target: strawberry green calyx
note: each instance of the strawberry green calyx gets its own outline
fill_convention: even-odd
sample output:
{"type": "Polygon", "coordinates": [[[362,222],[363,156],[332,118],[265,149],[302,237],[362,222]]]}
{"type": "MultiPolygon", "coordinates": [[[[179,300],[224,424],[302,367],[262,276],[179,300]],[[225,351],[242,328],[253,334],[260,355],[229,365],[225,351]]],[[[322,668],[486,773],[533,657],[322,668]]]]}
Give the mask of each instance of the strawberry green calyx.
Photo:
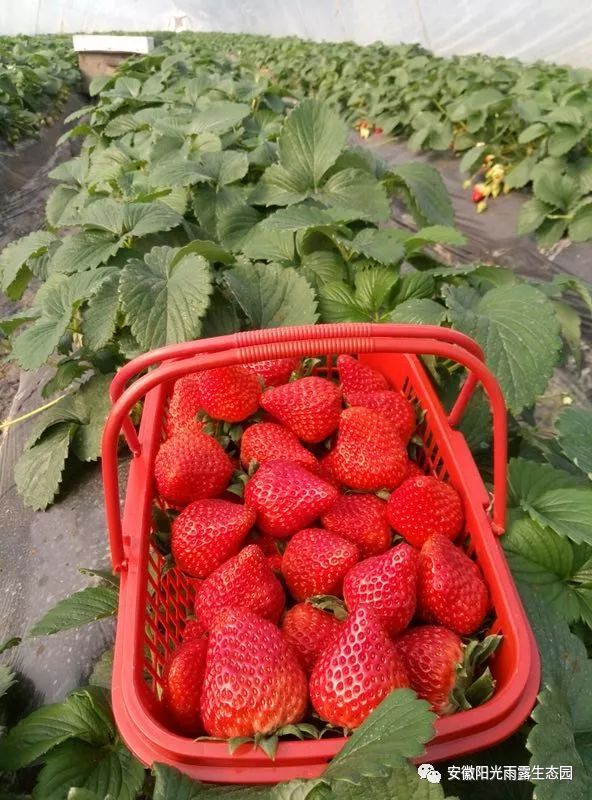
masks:
{"type": "Polygon", "coordinates": [[[305,602],[321,610],[331,613],[337,619],[341,621],[347,617],[347,610],[342,600],[335,596],[331,595],[318,595],[308,598],[307,598],[305,602]]]}
{"type": "Polygon", "coordinates": [[[487,663],[499,646],[503,637],[499,635],[490,635],[481,641],[473,640],[464,645],[462,662],[458,663],[456,669],[456,681],[451,696],[452,711],[467,710],[483,704],[490,699],[494,692],[496,683],[487,663]]]}
{"type": "Polygon", "coordinates": [[[282,726],[272,733],[262,734],[257,734],[251,737],[235,737],[228,739],[228,748],[231,755],[244,745],[250,744],[256,749],[261,749],[271,760],[275,760],[275,757],[280,738],[284,737],[293,736],[300,740],[309,739],[320,739],[327,729],[327,726],[317,728],[315,725],[308,723],[297,723],[282,726]]]}

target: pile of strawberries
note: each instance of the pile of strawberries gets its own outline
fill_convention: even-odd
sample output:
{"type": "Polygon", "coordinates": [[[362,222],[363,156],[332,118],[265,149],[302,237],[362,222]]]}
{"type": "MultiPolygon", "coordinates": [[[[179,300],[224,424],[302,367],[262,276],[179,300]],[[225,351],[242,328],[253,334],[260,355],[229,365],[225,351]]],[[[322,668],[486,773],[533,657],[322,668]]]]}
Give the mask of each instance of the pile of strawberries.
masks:
{"type": "Polygon", "coordinates": [[[312,718],[342,729],[355,729],[394,688],[411,687],[441,715],[466,706],[458,697],[459,680],[469,678],[464,656],[475,647],[461,640],[482,629],[490,608],[489,591],[478,566],[454,541],[464,532],[463,503],[453,486],[425,473],[407,455],[417,424],[414,408],[380,373],[345,354],[336,360],[339,383],[317,375],[301,377],[302,364],[296,358],[213,369],[179,379],[173,388],[165,424],[166,437],[157,454],[154,472],[158,494],[169,509],[179,511],[171,525],[170,550],[176,566],[196,585],[194,617],[186,621],[182,641],[166,662],[162,703],[169,726],[190,737],[260,737],[312,718]],[[235,494],[237,473],[242,478],[243,494],[235,494]]]}

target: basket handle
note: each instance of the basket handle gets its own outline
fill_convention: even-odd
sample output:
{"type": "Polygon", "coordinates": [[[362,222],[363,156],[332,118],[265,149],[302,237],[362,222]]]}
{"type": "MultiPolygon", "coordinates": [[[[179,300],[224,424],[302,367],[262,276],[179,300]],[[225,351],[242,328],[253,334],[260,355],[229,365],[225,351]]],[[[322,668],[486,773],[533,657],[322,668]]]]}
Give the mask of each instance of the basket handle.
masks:
{"type": "MultiPolygon", "coordinates": [[[[237,333],[165,346],[138,356],[119,369],[110,386],[110,396],[112,403],[116,402],[125,390],[127,383],[135,376],[158,363],[175,359],[184,359],[200,354],[214,353],[235,348],[322,338],[345,337],[388,337],[427,338],[459,345],[483,361],[483,351],[475,341],[466,335],[454,330],[438,326],[384,323],[330,323],[325,324],[271,328],[237,333]]],[[[457,425],[478,382],[470,374],[461,391],[450,416],[451,425],[457,425]]],[[[139,455],[140,448],[137,432],[131,420],[127,416],[122,423],[122,430],[129,448],[134,455],[139,455]]]]}
{"type": "Polygon", "coordinates": [[[439,341],[429,338],[356,337],[322,338],[318,337],[311,341],[307,339],[248,346],[199,355],[164,365],[140,378],[122,394],[114,404],[105,424],[102,441],[102,468],[106,513],[113,569],[117,572],[126,567],[120,507],[118,468],[118,438],[124,420],[141,397],[160,384],[172,381],[186,374],[213,368],[248,362],[287,357],[322,356],[333,352],[366,353],[403,353],[431,355],[451,359],[466,367],[475,380],[481,383],[489,400],[493,415],[494,496],[493,503],[492,528],[498,536],[505,531],[507,490],[506,477],[507,455],[507,418],[504,398],[497,380],[485,365],[481,359],[458,344],[439,341]]]}

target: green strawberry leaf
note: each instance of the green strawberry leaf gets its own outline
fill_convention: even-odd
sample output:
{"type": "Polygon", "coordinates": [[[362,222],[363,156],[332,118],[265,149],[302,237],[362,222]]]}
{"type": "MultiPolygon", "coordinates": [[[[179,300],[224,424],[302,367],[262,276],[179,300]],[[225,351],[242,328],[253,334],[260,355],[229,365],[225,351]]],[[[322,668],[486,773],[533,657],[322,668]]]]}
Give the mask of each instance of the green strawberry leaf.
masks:
{"type": "Polygon", "coordinates": [[[122,246],[122,242],[112,234],[103,230],[90,230],[77,233],[65,238],[53,254],[51,260],[51,272],[70,274],[93,270],[109,261],[122,246]]]}
{"type": "Polygon", "coordinates": [[[35,510],[42,510],[51,504],[59,489],[71,440],[77,424],[70,422],[62,422],[52,426],[33,446],[23,452],[15,464],[14,474],[16,487],[25,505],[35,510]]]}
{"type": "Polygon", "coordinates": [[[369,220],[376,223],[388,220],[390,213],[390,203],[383,185],[371,175],[366,172],[355,169],[346,169],[333,174],[313,196],[317,200],[331,207],[351,210],[361,219],[369,220]]]}
{"type": "Polygon", "coordinates": [[[438,171],[429,165],[418,162],[410,162],[395,166],[385,177],[386,185],[388,190],[400,191],[407,201],[416,222],[419,226],[440,225],[449,226],[453,225],[454,215],[452,204],[448,192],[438,171]]]}
{"type": "Polygon", "coordinates": [[[559,446],[566,456],[585,474],[592,480],[592,411],[588,409],[570,407],[566,407],[560,414],[556,422],[559,446]]]}
{"type": "Polygon", "coordinates": [[[351,287],[343,281],[337,281],[324,284],[319,289],[319,302],[322,322],[364,322],[372,319],[370,310],[360,301],[351,287]]]}
{"type": "Polygon", "coordinates": [[[332,167],[345,145],[347,134],[347,129],[337,113],[327,105],[318,101],[309,99],[302,102],[295,108],[284,124],[278,142],[278,154],[281,167],[290,175],[298,176],[298,180],[309,190],[317,190],[325,173],[332,167]]]}
{"type": "Polygon", "coordinates": [[[113,374],[102,375],[96,374],[81,386],[81,388],[74,397],[75,407],[78,413],[80,422],[72,438],[72,452],[82,461],[94,461],[100,456],[101,448],[101,439],[106,418],[111,408],[109,393],[109,387],[113,378],[113,374]]]}
{"type": "Polygon", "coordinates": [[[155,763],[152,769],[155,781],[153,800],[195,800],[199,787],[198,783],[172,767],[162,764],[155,763]]]}
{"type": "Polygon", "coordinates": [[[60,601],[44,615],[31,629],[28,636],[33,637],[50,635],[61,631],[80,627],[94,621],[110,617],[116,614],[118,606],[118,591],[111,587],[101,586],[91,586],[72,594],[60,601]]]}
{"type": "Polygon", "coordinates": [[[397,305],[390,315],[390,321],[398,323],[440,325],[444,320],[446,313],[446,309],[441,305],[433,300],[429,299],[411,298],[397,305]]]}
{"type": "Polygon", "coordinates": [[[114,655],[114,648],[110,647],[104,652],[95,664],[89,677],[89,685],[101,687],[106,690],[110,691],[112,683],[113,661],[114,655]]]}
{"type": "Polygon", "coordinates": [[[251,206],[244,204],[235,204],[224,210],[218,215],[218,232],[222,245],[230,250],[240,250],[257,224],[262,218],[261,213],[251,206]]]}
{"type": "Polygon", "coordinates": [[[316,302],[313,291],[305,278],[291,268],[283,268],[276,264],[255,263],[251,265],[240,265],[227,271],[224,276],[224,281],[233,298],[240,307],[254,329],[287,325],[297,325],[315,323],[317,318],[316,302]]]}
{"type": "Polygon", "coordinates": [[[120,285],[120,294],[122,305],[132,332],[142,347],[147,350],[167,344],[189,340],[199,336],[202,318],[207,310],[212,289],[212,282],[209,267],[203,257],[168,247],[153,247],[143,260],[135,259],[129,260],[121,272],[120,285]]]}
{"type": "Polygon", "coordinates": [[[74,691],[64,702],[45,706],[33,712],[18,723],[0,743],[0,769],[13,771],[28,766],[60,744],[72,739],[80,740],[94,747],[102,747],[111,743],[115,736],[111,711],[107,692],[94,686],[74,691]]]}
{"type": "MultiPolygon", "coordinates": [[[[212,785],[193,780],[172,767],[158,763],[153,765],[153,773],[155,777],[153,800],[271,800],[273,790],[263,787],[253,787],[237,785],[212,785]]],[[[289,786],[289,784],[280,784],[280,786],[289,786]]]]}
{"type": "Polygon", "coordinates": [[[549,214],[553,212],[553,205],[544,202],[536,196],[523,203],[519,213],[517,228],[518,234],[522,235],[531,233],[538,229],[545,220],[549,214]]]}
{"type": "Polygon", "coordinates": [[[589,589],[583,588],[580,581],[576,580],[578,572],[578,563],[574,556],[574,548],[569,540],[561,537],[551,529],[542,527],[533,519],[515,512],[511,516],[510,524],[502,542],[514,577],[520,585],[528,585],[535,589],[548,604],[570,624],[586,614],[586,606],[582,607],[582,594],[585,601],[587,595],[592,595],[589,589]]]}
{"type": "Polygon", "coordinates": [[[543,527],[548,527],[557,533],[577,543],[592,545],[592,488],[584,477],[580,478],[546,464],[538,464],[520,459],[514,459],[510,462],[509,475],[512,504],[521,508],[543,527]]]}
{"type": "Polygon", "coordinates": [[[413,692],[407,689],[400,689],[392,692],[370,715],[360,727],[356,729],[343,748],[334,758],[323,775],[324,779],[334,782],[341,781],[358,784],[366,777],[386,777],[391,769],[400,765],[404,759],[420,755],[423,751],[425,744],[433,737],[433,723],[435,716],[429,709],[429,704],[417,698],[413,692]]]}
{"type": "Polygon", "coordinates": [[[107,344],[113,336],[116,329],[119,306],[119,285],[120,275],[119,271],[114,271],[102,284],[92,297],[92,302],[88,303],[82,314],[81,327],[84,345],[92,350],[98,350],[107,344]]]}
{"type": "MultiPolygon", "coordinates": [[[[332,785],[330,790],[327,786],[320,789],[318,794],[304,795],[311,800],[364,800],[371,798],[378,800],[459,800],[445,794],[443,787],[438,783],[433,783],[426,779],[420,778],[416,768],[408,764],[402,764],[392,769],[388,775],[384,777],[363,778],[358,785],[350,783],[341,782],[332,785]]],[[[441,771],[437,764],[433,769],[441,775],[441,771]]]]}
{"type": "Polygon", "coordinates": [[[52,275],[38,292],[35,301],[35,307],[41,311],[41,315],[13,341],[13,355],[18,364],[25,369],[35,369],[41,366],[55,350],[59,343],[74,314],[83,303],[93,297],[114,274],[114,268],[106,268],[93,272],[86,272],[70,276],[62,275],[52,275]]]}
{"type": "Polygon", "coordinates": [[[143,765],[138,762],[120,741],[100,747],[83,741],[74,739],[57,746],[46,758],[46,762],[39,775],[34,795],[35,800],[63,800],[65,792],[73,785],[82,788],[89,788],[101,797],[109,795],[120,800],[135,800],[144,782],[145,774],[143,765]]]}
{"type": "Polygon", "coordinates": [[[50,244],[56,240],[55,234],[44,231],[38,231],[9,243],[0,254],[0,287],[5,293],[16,279],[19,273],[29,260],[38,256],[47,250],[50,244]]]}
{"type": "Polygon", "coordinates": [[[541,800],[579,800],[592,794],[592,762],[589,742],[592,736],[592,660],[588,659],[584,644],[570,631],[568,626],[541,598],[537,592],[521,587],[521,593],[538,643],[542,664],[542,688],[538,704],[532,714],[535,725],[527,738],[527,746],[532,754],[530,767],[543,767],[543,778],[533,778],[536,795],[541,800]],[[551,766],[570,766],[573,771],[571,780],[545,780],[546,769],[551,766]]]}
{"type": "Polygon", "coordinates": [[[561,345],[558,322],[551,303],[542,292],[526,284],[515,286],[504,286],[492,289],[481,296],[474,290],[464,287],[445,287],[444,292],[450,320],[454,327],[475,339],[483,347],[488,365],[495,374],[505,395],[508,406],[512,411],[517,412],[532,404],[545,389],[556,364],[561,345]]]}
{"type": "Polygon", "coordinates": [[[350,241],[346,239],[339,239],[339,241],[347,250],[374,260],[386,266],[395,265],[401,263],[405,256],[405,250],[401,240],[401,232],[397,229],[384,229],[364,228],[350,241]]]}

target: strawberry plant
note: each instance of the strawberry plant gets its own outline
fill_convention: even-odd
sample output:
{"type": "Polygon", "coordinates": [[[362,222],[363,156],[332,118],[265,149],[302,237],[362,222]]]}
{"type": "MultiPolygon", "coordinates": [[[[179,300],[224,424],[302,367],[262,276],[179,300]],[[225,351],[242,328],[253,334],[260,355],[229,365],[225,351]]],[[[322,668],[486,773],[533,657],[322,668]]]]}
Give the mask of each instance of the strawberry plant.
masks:
{"type": "Polygon", "coordinates": [[[14,37],[0,37],[0,138],[12,145],[22,138],[35,136],[43,125],[52,124],[69,94],[70,90],[78,85],[79,75],[71,45],[70,37],[58,36],[18,36],[14,37]]]}
{"type": "Polygon", "coordinates": [[[201,34],[200,40],[233,50],[258,67],[263,64],[268,74],[299,97],[314,96],[336,105],[364,139],[374,130],[406,138],[412,150],[451,151],[462,156],[460,167],[478,182],[473,202],[479,203],[502,192],[530,187],[535,197],[525,205],[517,225],[520,233],[534,233],[541,247],[550,247],[566,234],[575,242],[592,239],[591,182],[592,107],[589,100],[590,80],[589,72],[545,63],[526,65],[515,59],[477,55],[441,58],[415,45],[382,45],[361,46],[350,43],[333,44],[245,35],[201,34]],[[552,170],[546,181],[540,178],[552,170]]]}

